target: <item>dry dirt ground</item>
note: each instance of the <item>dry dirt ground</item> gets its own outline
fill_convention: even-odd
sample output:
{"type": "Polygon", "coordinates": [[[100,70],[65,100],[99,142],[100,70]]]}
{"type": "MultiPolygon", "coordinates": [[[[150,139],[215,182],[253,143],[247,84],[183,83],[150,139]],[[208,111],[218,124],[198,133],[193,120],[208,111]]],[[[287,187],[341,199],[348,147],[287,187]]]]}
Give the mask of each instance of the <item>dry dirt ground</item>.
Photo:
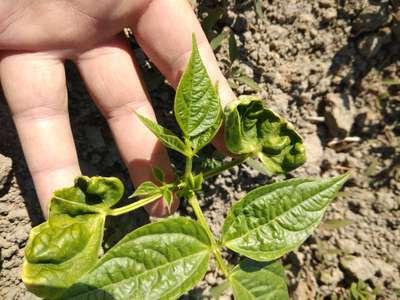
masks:
{"type": "MultiPolygon", "coordinates": [[[[328,177],[351,169],[353,175],[341,194],[328,210],[323,224],[298,250],[284,257],[290,291],[293,299],[399,299],[400,295],[400,78],[400,1],[344,0],[298,0],[276,1],[261,1],[263,14],[257,13],[253,1],[197,1],[197,12],[201,20],[214,13],[221,16],[208,31],[211,39],[223,32],[231,33],[238,47],[230,61],[228,37],[215,51],[222,67],[237,94],[258,94],[271,107],[294,123],[305,138],[309,161],[287,177],[303,175],[328,177]],[[253,84],[243,83],[243,74],[257,82],[259,90],[253,84]]],[[[37,299],[26,290],[20,279],[23,251],[30,229],[42,221],[32,184],[5,101],[0,98],[0,299],[37,299]]],[[[67,65],[68,87],[70,98],[70,115],[83,172],[89,175],[116,176],[122,179],[131,191],[126,168],[121,162],[107,126],[96,108],[91,102],[74,66],[67,65]]],[[[217,235],[228,208],[251,188],[280,178],[267,178],[247,165],[234,168],[207,182],[200,200],[206,216],[217,235]]],[[[174,92],[132,41],[132,47],[141,64],[145,80],[161,123],[172,128],[177,128],[171,117],[174,92]]],[[[122,234],[147,221],[143,210],[133,215],[110,221],[105,248],[115,243],[122,234]]],[[[215,287],[223,280],[212,265],[204,280],[185,299],[207,298],[210,287],[215,287]]],[[[182,167],[176,154],[170,153],[177,170],[182,167]]],[[[183,203],[178,213],[185,215],[192,213],[183,203]]],[[[225,257],[232,263],[239,259],[233,254],[226,252],[225,257]]],[[[231,299],[228,290],[220,299],[231,299]]],[[[212,153],[212,149],[206,149],[204,155],[212,153]]]]}

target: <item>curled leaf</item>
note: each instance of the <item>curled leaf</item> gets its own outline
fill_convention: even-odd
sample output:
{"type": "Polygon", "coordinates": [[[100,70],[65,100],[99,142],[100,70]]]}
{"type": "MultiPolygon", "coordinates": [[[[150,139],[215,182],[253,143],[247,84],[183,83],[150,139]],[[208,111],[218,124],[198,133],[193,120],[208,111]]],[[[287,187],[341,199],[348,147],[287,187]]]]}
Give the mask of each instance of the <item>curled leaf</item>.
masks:
{"type": "Polygon", "coordinates": [[[73,187],[64,188],[55,191],[51,200],[49,211],[50,218],[54,215],[64,214],[73,215],[77,215],[85,213],[97,213],[108,209],[118,203],[122,197],[124,192],[124,187],[122,183],[118,178],[112,177],[94,177],[80,176],[75,179],[75,183],[73,187]]]}
{"type": "Polygon", "coordinates": [[[249,154],[259,159],[267,170],[272,174],[278,174],[287,172],[292,170],[303,164],[306,159],[305,150],[301,136],[294,130],[293,126],[269,109],[265,108],[261,100],[251,97],[241,97],[229,105],[225,110],[225,143],[229,151],[235,154],[249,154]]]}
{"type": "Polygon", "coordinates": [[[98,255],[102,240],[105,217],[99,214],[86,214],[73,217],[66,215],[58,215],[52,216],[50,220],[32,229],[28,243],[26,248],[22,274],[22,279],[27,289],[36,295],[48,299],[56,299],[63,294],[65,290],[96,264],[98,260],[98,255]]]}

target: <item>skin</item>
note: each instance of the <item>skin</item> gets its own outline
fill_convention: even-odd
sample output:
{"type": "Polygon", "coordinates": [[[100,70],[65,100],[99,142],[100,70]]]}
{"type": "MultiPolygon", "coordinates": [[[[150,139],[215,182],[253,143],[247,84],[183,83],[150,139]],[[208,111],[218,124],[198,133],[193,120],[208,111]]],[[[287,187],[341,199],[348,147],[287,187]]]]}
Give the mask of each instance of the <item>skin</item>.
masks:
{"type": "MultiPolygon", "coordinates": [[[[130,27],[139,45],[171,84],[175,88],[190,56],[192,32],[196,35],[201,55],[212,80],[218,83],[221,100],[224,105],[235,98],[218,67],[212,50],[189,3],[185,0],[127,0],[123,1],[105,0],[0,0],[0,80],[15,123],[25,156],[43,212],[47,214],[48,205],[53,191],[58,188],[72,185],[75,177],[81,173],[70,125],[67,107],[68,101],[64,65],[64,60],[72,60],[77,66],[93,99],[107,121],[135,186],[146,180],[152,180],[151,166],[158,166],[164,169],[168,177],[173,178],[166,150],[134,115],[134,111],[155,120],[149,97],[141,80],[137,64],[130,48],[121,34],[123,27],[130,27]]],[[[167,211],[162,201],[158,201],[145,208],[154,216],[164,216],[167,211]]]]}

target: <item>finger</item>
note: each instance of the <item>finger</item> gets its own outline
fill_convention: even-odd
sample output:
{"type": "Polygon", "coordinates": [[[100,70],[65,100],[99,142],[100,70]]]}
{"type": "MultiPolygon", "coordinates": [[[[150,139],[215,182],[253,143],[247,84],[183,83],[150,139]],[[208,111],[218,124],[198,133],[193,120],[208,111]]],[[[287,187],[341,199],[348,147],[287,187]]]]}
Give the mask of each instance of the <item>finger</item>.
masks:
{"type": "Polygon", "coordinates": [[[176,87],[187,63],[191,53],[192,41],[192,34],[195,34],[202,59],[208,71],[211,80],[218,83],[219,93],[222,104],[225,105],[236,98],[227,81],[219,69],[216,59],[212,50],[192,8],[187,0],[159,0],[157,1],[151,1],[149,5],[141,11],[141,14],[133,18],[132,29],[136,39],[141,47],[173,86],[176,87]]]}
{"type": "Polygon", "coordinates": [[[47,217],[47,209],[53,191],[61,187],[72,185],[75,177],[80,174],[80,170],[70,126],[67,108],[67,94],[64,67],[62,61],[47,54],[36,54],[28,53],[24,54],[12,53],[6,53],[0,59],[0,73],[1,83],[11,111],[21,143],[23,150],[36,190],[43,212],[47,217]]]}
{"type": "MultiPolygon", "coordinates": [[[[158,166],[164,170],[170,181],[174,178],[166,150],[158,141],[156,137],[144,126],[133,113],[137,112],[155,121],[155,116],[151,106],[149,98],[139,77],[139,70],[125,42],[121,40],[114,41],[83,53],[76,59],[76,63],[92,97],[107,120],[124,161],[128,167],[131,178],[136,187],[145,180],[154,180],[151,171],[151,166],[158,166]]],[[[160,200],[145,207],[151,215],[160,216],[165,215],[167,211],[164,201],[160,200]]],[[[174,202],[174,210],[177,206],[177,201],[174,202]]]]}

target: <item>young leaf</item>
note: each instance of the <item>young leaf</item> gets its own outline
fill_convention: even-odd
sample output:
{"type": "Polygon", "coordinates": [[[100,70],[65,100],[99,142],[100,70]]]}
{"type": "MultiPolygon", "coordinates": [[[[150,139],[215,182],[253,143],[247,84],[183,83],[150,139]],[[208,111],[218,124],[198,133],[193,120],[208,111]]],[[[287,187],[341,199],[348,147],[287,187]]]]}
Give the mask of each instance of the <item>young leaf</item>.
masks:
{"type": "Polygon", "coordinates": [[[292,125],[270,110],[265,108],[261,100],[253,97],[241,97],[236,101],[232,102],[225,110],[225,143],[229,151],[235,154],[250,154],[261,161],[266,170],[271,174],[279,174],[289,172],[304,163],[306,159],[305,150],[301,136],[295,131],[292,125]]]}
{"type": "Polygon", "coordinates": [[[63,299],[113,299],[117,300],[134,299],[175,299],[194,286],[204,275],[207,270],[211,251],[211,243],[204,229],[196,222],[186,218],[181,217],[168,219],[141,227],[128,235],[102,257],[95,268],[83,277],[66,292],[63,299]]]}
{"type": "Polygon", "coordinates": [[[221,117],[218,122],[204,132],[200,134],[197,136],[191,138],[191,141],[192,147],[195,153],[196,153],[205,146],[210,143],[218,132],[218,131],[222,124],[222,114],[221,117]]]}
{"type": "Polygon", "coordinates": [[[165,146],[178,152],[179,152],[185,156],[189,156],[190,154],[187,149],[187,148],[181,139],[178,137],[171,131],[167,129],[145,117],[141,115],[137,114],[138,117],[145,126],[155,135],[156,135],[165,146]]]}
{"type": "Polygon", "coordinates": [[[308,237],[321,221],[326,208],[349,177],[349,173],[327,180],[299,179],[287,180],[258,188],[250,192],[232,207],[228,214],[223,227],[223,245],[240,254],[258,261],[266,261],[273,260],[296,248],[308,237]]]}
{"type": "Polygon", "coordinates": [[[92,268],[98,262],[98,255],[102,240],[104,227],[104,216],[99,214],[86,214],[80,216],[72,217],[65,215],[59,215],[53,216],[46,222],[32,229],[27,246],[25,250],[25,256],[22,274],[22,279],[27,289],[36,295],[48,299],[57,299],[70,286],[78,279],[92,268]]]}
{"type": "Polygon", "coordinates": [[[258,262],[246,259],[236,266],[229,277],[229,281],[234,293],[235,299],[242,300],[259,300],[270,299],[289,300],[289,296],[284,273],[284,269],[282,265],[279,261],[269,262],[258,262]]]}
{"type": "Polygon", "coordinates": [[[145,181],[135,189],[134,193],[130,196],[128,197],[130,198],[142,196],[147,196],[155,194],[160,192],[160,188],[152,182],[150,181],[145,181]]]}
{"type": "Polygon", "coordinates": [[[75,183],[73,187],[71,187],[60,189],[54,192],[49,209],[49,214],[50,218],[54,215],[67,214],[73,216],[88,213],[97,213],[108,209],[118,203],[122,197],[124,192],[124,187],[122,183],[118,178],[112,177],[94,177],[80,176],[75,179],[75,183]]]}
{"type": "Polygon", "coordinates": [[[220,47],[223,41],[229,36],[229,32],[227,31],[223,31],[214,38],[211,40],[210,44],[213,50],[215,50],[220,47]]]}
{"type": "Polygon", "coordinates": [[[164,183],[165,181],[165,174],[163,170],[161,168],[157,167],[152,167],[152,171],[153,177],[159,181],[160,183],[164,183]]]}
{"type": "Polygon", "coordinates": [[[199,139],[199,135],[205,133],[208,139],[213,136],[218,129],[215,125],[220,123],[222,112],[218,94],[209,77],[206,69],[202,62],[196,42],[195,37],[193,37],[193,47],[191,57],[178,85],[175,98],[174,108],[176,119],[186,138],[192,141],[199,139]]]}
{"type": "Polygon", "coordinates": [[[243,74],[235,78],[237,79],[237,80],[246,85],[252,89],[257,92],[261,90],[261,89],[257,83],[251,78],[246,75],[243,74]]]}
{"type": "Polygon", "coordinates": [[[167,189],[165,189],[164,191],[163,189],[162,195],[163,199],[166,203],[168,207],[172,207],[171,206],[173,199],[173,194],[171,190],[167,189]]]}

